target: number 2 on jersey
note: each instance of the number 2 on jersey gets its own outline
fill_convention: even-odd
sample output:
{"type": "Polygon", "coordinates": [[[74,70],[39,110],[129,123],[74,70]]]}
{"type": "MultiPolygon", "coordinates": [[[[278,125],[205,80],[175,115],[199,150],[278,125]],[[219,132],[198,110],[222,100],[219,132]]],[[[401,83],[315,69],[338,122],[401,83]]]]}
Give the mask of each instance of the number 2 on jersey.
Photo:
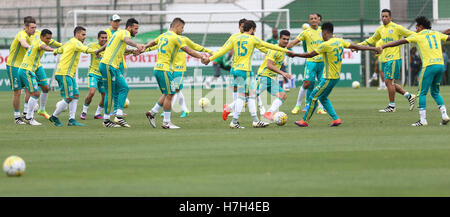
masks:
{"type": "Polygon", "coordinates": [[[247,54],[248,50],[245,46],[247,43],[248,45],[248,41],[239,41],[237,42],[238,46],[238,55],[241,56],[245,56],[247,54]]]}
{"type": "Polygon", "coordinates": [[[165,38],[160,39],[165,42],[161,44],[159,48],[159,51],[162,53],[166,53],[166,50],[163,48],[168,44],[168,40],[169,39],[165,38]]]}

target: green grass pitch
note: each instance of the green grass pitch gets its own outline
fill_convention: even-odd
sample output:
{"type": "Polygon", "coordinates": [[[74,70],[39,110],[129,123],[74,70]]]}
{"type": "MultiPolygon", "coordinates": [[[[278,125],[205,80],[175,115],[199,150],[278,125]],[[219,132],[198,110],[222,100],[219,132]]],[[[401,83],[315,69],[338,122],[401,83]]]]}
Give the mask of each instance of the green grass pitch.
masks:
{"type": "MultiPolygon", "coordinates": [[[[23,177],[9,177],[0,174],[0,196],[450,196],[450,126],[439,126],[440,114],[433,100],[428,96],[428,126],[415,128],[409,125],[418,120],[417,108],[412,112],[408,111],[407,101],[401,95],[396,95],[397,112],[385,114],[376,111],[387,106],[387,92],[369,88],[354,89],[348,88],[335,88],[330,98],[337,112],[343,121],[341,126],[333,128],[327,127],[331,121],[328,115],[314,115],[309,128],[300,128],[293,124],[300,116],[289,114],[298,94],[298,88],[289,91],[287,101],[280,109],[289,115],[288,123],[281,127],[272,125],[264,129],[254,129],[250,127],[251,120],[248,112],[242,114],[241,123],[247,129],[237,130],[228,128],[229,122],[221,120],[221,113],[194,112],[184,119],[179,118],[179,113],[172,115],[172,121],[183,129],[176,130],[153,129],[144,114],[154,103],[161,94],[156,90],[130,90],[131,105],[124,111],[129,114],[127,119],[133,128],[108,129],[101,126],[101,121],[92,119],[98,99],[96,95],[91,107],[84,127],[56,127],[41,117],[36,119],[44,124],[38,127],[14,125],[12,117],[11,92],[0,92],[1,113],[0,120],[0,157],[2,161],[10,155],[20,155],[26,162],[27,168],[23,177]]],[[[47,107],[49,113],[53,112],[60,94],[51,91],[47,107]]],[[[446,102],[450,102],[450,87],[442,87],[441,92],[446,102]]],[[[87,91],[81,91],[77,114],[78,119],[87,91]]],[[[61,113],[61,120],[66,125],[68,113],[61,113]]],[[[162,119],[158,117],[157,122],[160,126],[162,119]]],[[[413,92],[417,88],[406,88],[413,92]]]]}

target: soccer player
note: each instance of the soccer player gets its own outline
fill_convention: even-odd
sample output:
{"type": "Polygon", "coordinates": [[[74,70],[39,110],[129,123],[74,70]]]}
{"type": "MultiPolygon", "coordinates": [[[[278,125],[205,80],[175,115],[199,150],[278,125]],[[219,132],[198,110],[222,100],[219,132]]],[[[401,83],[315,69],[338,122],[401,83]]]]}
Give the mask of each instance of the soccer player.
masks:
{"type": "Polygon", "coordinates": [[[431,90],[431,95],[437,104],[442,116],[441,125],[446,125],[449,121],[449,119],[443,99],[439,92],[439,88],[444,70],[444,65],[441,47],[441,41],[443,42],[450,41],[450,37],[439,32],[431,30],[431,23],[425,16],[420,16],[415,19],[416,23],[416,34],[410,36],[405,39],[399,40],[382,45],[380,49],[384,49],[408,43],[415,43],[417,46],[422,58],[422,69],[420,73],[419,91],[419,110],[420,120],[412,124],[412,126],[425,126],[428,124],[426,118],[426,96],[430,88],[431,90]]]}
{"type": "MultiPolygon", "coordinates": [[[[110,17],[110,25],[111,27],[106,29],[105,31],[107,34],[107,41],[109,41],[112,37],[115,32],[122,30],[122,29],[118,28],[120,27],[121,17],[117,14],[115,14],[110,17]]],[[[123,76],[124,74],[124,73],[127,68],[125,58],[125,54],[123,58],[123,59],[120,63],[119,67],[119,71],[123,76]]],[[[113,115],[116,115],[119,103],[114,103],[114,108],[113,115]]],[[[113,97],[114,102],[117,102],[118,100],[118,94],[115,94],[113,97]]],[[[127,116],[127,114],[123,113],[123,116],[127,116]]]]}
{"type": "MultiPolygon", "coordinates": [[[[24,19],[24,29],[17,33],[10,47],[9,52],[9,56],[6,63],[6,67],[8,76],[10,80],[11,88],[13,91],[13,98],[12,102],[14,110],[15,123],[21,125],[26,124],[23,120],[20,115],[20,97],[21,93],[20,80],[18,71],[21,64],[23,60],[25,54],[30,46],[31,41],[30,38],[36,31],[36,22],[31,22],[30,20],[24,19]]],[[[24,112],[26,112],[27,108],[24,108],[24,112]]]]}
{"type": "MultiPolygon", "coordinates": [[[[384,50],[380,56],[382,64],[382,70],[384,73],[386,87],[387,85],[389,100],[389,105],[384,109],[379,110],[379,112],[396,112],[395,101],[395,92],[402,94],[409,102],[410,106],[409,110],[413,109],[415,102],[416,96],[406,91],[398,84],[393,81],[400,78],[401,68],[401,53],[399,47],[392,47],[384,50]]],[[[407,37],[415,33],[407,29],[393,22],[392,23],[391,11],[388,9],[383,9],[381,13],[381,18],[383,23],[370,38],[358,44],[361,45],[374,45],[378,40],[382,40],[384,44],[385,43],[398,40],[403,37],[407,37]]]]}
{"type": "MultiPolygon", "coordinates": [[[[279,74],[290,81],[291,75],[281,70],[285,58],[285,54],[286,53],[272,50],[269,50],[265,57],[263,64],[260,67],[258,71],[258,77],[257,81],[258,85],[257,90],[258,97],[262,92],[266,90],[273,95],[277,97],[272,104],[268,111],[264,113],[264,117],[269,120],[273,120],[273,114],[282,104],[286,99],[287,95],[286,94],[279,84],[277,80],[277,75],[279,74]]],[[[282,30],[280,33],[280,39],[279,37],[278,47],[285,48],[289,42],[290,32],[286,30],[282,30]]]]}
{"type": "MultiPolygon", "coordinates": [[[[104,108],[105,88],[102,80],[102,76],[99,70],[99,66],[101,58],[97,57],[95,54],[91,54],[91,58],[90,63],[88,77],[89,75],[89,92],[85,99],[85,104],[84,102],[83,110],[80,116],[81,119],[84,120],[86,119],[87,111],[92,100],[95,94],[97,89],[101,95],[101,99],[94,115],[94,119],[103,119],[102,113],[104,108]]],[[[93,42],[88,44],[88,47],[93,49],[98,50],[104,45],[106,44],[107,40],[107,33],[104,31],[100,31],[98,34],[98,42],[93,42]]],[[[99,54],[102,55],[104,54],[104,51],[99,54]]]]}
{"type": "Polygon", "coordinates": [[[36,79],[36,71],[40,68],[40,59],[42,58],[44,51],[53,51],[53,49],[48,46],[52,36],[52,32],[50,30],[44,29],[41,34],[39,39],[32,42],[25,55],[18,71],[20,85],[17,87],[21,88],[25,87],[29,91],[31,96],[29,100],[28,110],[24,120],[31,125],[43,125],[35,120],[34,119],[34,109],[37,104],[40,94],[38,87],[38,83],[36,79]]]}
{"type": "Polygon", "coordinates": [[[124,118],[123,111],[125,102],[128,94],[129,88],[123,75],[120,68],[120,65],[124,58],[124,53],[132,50],[126,49],[127,45],[137,48],[140,52],[144,52],[144,45],[138,44],[130,39],[138,33],[139,25],[138,21],[133,18],[127,19],[126,30],[119,30],[113,34],[112,38],[99,50],[106,49],[99,65],[99,69],[102,75],[103,81],[106,87],[106,94],[104,100],[104,119],[103,126],[108,127],[131,127],[124,118]],[[117,112],[113,123],[110,119],[110,114],[113,102],[113,97],[117,94],[118,96],[118,100],[114,100],[114,104],[117,104],[117,112]]]}
{"type": "Polygon", "coordinates": [[[197,53],[184,43],[180,35],[181,35],[184,29],[185,23],[182,19],[177,17],[171,22],[169,31],[162,34],[152,41],[146,44],[145,48],[156,46],[157,44],[158,50],[156,66],[154,68],[154,73],[158,83],[160,90],[163,95],[157,101],[153,108],[146,113],[146,117],[148,118],[151,125],[156,129],[155,116],[162,107],[164,110],[164,118],[162,128],[167,129],[177,129],[181,128],[172,123],[170,119],[172,104],[172,99],[175,93],[176,93],[177,85],[175,81],[171,66],[175,65],[175,60],[174,56],[178,53],[180,49],[182,50],[191,56],[201,59],[202,58],[201,54],[197,53]]]}
{"type": "Polygon", "coordinates": [[[247,20],[244,24],[244,33],[241,34],[235,37],[223,47],[214,53],[214,55],[202,61],[205,65],[214,60],[214,59],[223,55],[233,48],[234,55],[233,62],[235,75],[237,76],[237,81],[239,96],[236,102],[236,109],[233,115],[233,119],[229,127],[239,129],[244,127],[239,124],[238,120],[241,112],[244,106],[244,101],[246,97],[248,93],[248,107],[253,121],[252,126],[256,128],[265,127],[269,125],[269,124],[259,120],[256,111],[256,98],[255,100],[256,82],[255,77],[251,69],[252,65],[251,63],[253,56],[254,49],[257,48],[260,50],[269,49],[282,52],[286,52],[292,54],[293,52],[275,45],[266,42],[253,35],[256,30],[256,26],[255,22],[251,20],[247,20]]]}
{"type": "MultiPolygon", "coordinates": [[[[305,70],[304,75],[303,84],[300,88],[298,95],[296,106],[292,109],[291,113],[296,114],[300,111],[301,105],[303,100],[305,96],[308,98],[312,92],[316,84],[316,80],[320,82],[324,67],[323,57],[319,55],[312,58],[308,58],[305,63],[305,70]]],[[[308,21],[310,25],[310,28],[307,28],[303,31],[292,41],[287,45],[287,48],[291,48],[297,44],[301,41],[306,42],[306,52],[311,52],[315,49],[318,48],[323,41],[323,39],[321,35],[322,31],[320,27],[322,16],[317,13],[313,13],[309,15],[308,21]]],[[[318,113],[321,114],[326,114],[326,112],[320,103],[318,113]]],[[[307,107],[303,108],[306,112],[307,107]]]]}
{"type": "Polygon", "coordinates": [[[307,103],[309,106],[303,117],[300,121],[296,121],[295,124],[301,127],[307,127],[308,125],[307,121],[309,121],[317,106],[317,100],[321,101],[324,107],[333,120],[330,126],[339,126],[342,122],[336,113],[328,97],[334,87],[340,79],[340,74],[344,47],[359,50],[370,50],[377,51],[377,48],[373,47],[357,45],[346,41],[340,38],[333,38],[333,32],[334,28],[332,23],[327,22],[322,25],[322,35],[324,42],[317,47],[312,52],[299,54],[295,54],[295,56],[306,58],[311,58],[322,54],[326,65],[323,72],[323,76],[320,83],[316,87],[308,98],[307,103]]]}
{"type": "Polygon", "coordinates": [[[92,48],[86,47],[83,43],[86,37],[86,29],[78,25],[74,30],[74,37],[72,38],[61,47],[55,50],[53,54],[62,54],[55,74],[55,78],[59,84],[60,94],[63,99],[57,103],[57,106],[49,121],[54,123],[57,126],[63,126],[59,118],[59,114],[67,108],[68,105],[69,109],[69,117],[68,126],[85,126],[75,120],[75,115],[79,96],[79,92],[75,76],[78,65],[81,52],[89,54],[98,54],[98,51],[92,48]]]}

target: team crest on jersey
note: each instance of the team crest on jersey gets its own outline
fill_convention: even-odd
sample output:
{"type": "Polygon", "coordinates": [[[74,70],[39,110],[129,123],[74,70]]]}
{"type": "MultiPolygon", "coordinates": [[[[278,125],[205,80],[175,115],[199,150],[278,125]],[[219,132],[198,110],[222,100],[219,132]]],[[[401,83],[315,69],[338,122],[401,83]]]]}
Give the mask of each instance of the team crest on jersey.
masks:
{"type": "Polygon", "coordinates": [[[393,30],[391,28],[389,31],[389,34],[393,34],[393,30]]]}

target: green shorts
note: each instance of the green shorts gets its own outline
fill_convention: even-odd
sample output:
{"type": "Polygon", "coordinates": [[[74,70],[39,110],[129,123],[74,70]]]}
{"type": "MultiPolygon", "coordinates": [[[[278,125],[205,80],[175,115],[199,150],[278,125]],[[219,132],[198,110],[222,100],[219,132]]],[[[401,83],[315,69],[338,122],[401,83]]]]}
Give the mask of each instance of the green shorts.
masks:
{"type": "Polygon", "coordinates": [[[269,77],[265,76],[259,76],[257,79],[257,95],[259,95],[266,90],[272,95],[276,96],[277,93],[284,92],[284,91],[281,87],[278,81],[269,77]]]}
{"type": "Polygon", "coordinates": [[[75,95],[79,95],[79,93],[77,85],[75,78],[65,75],[55,75],[55,79],[57,80],[59,86],[60,92],[61,97],[73,99],[75,95]]]}
{"type": "Polygon", "coordinates": [[[236,81],[237,77],[235,73],[235,69],[232,67],[230,70],[230,74],[232,77],[231,85],[234,87],[237,87],[237,83],[236,81]]]}
{"type": "Polygon", "coordinates": [[[12,66],[6,65],[7,73],[10,80],[10,86],[11,90],[18,90],[23,89],[20,87],[21,83],[19,73],[19,69],[18,67],[14,67],[12,66]]]}
{"type": "Polygon", "coordinates": [[[385,79],[396,79],[394,80],[400,79],[401,67],[402,63],[401,59],[397,59],[399,60],[392,60],[387,62],[383,62],[382,65],[382,69],[384,72],[385,79]]]}
{"type": "Polygon", "coordinates": [[[234,70],[236,78],[235,81],[237,85],[239,94],[240,93],[245,93],[245,94],[249,93],[249,90],[256,90],[256,80],[253,72],[252,71],[234,70]]]}
{"type": "Polygon", "coordinates": [[[40,68],[39,66],[35,72],[36,76],[36,79],[38,83],[38,85],[43,86],[49,85],[45,71],[41,65],[40,68]]]}
{"type": "Polygon", "coordinates": [[[166,95],[171,94],[175,94],[176,92],[176,86],[174,80],[174,76],[172,72],[170,71],[154,70],[154,73],[158,83],[161,93],[166,95]]]}
{"type": "Polygon", "coordinates": [[[88,78],[89,76],[89,88],[93,88],[97,89],[100,93],[105,93],[105,87],[102,80],[102,76],[97,75],[95,74],[89,73],[88,78]]]}
{"type": "Polygon", "coordinates": [[[182,71],[175,71],[173,72],[174,82],[177,90],[182,90],[183,88],[183,83],[184,73],[186,72],[182,71]]]}
{"type": "Polygon", "coordinates": [[[323,76],[324,62],[318,62],[306,61],[305,65],[304,80],[309,81],[319,81],[321,80],[323,76]]]}
{"type": "Polygon", "coordinates": [[[19,89],[25,88],[29,90],[29,92],[34,92],[39,91],[39,88],[35,73],[21,68],[19,68],[18,72],[20,79],[19,78],[20,83],[19,85],[19,89]]]}

